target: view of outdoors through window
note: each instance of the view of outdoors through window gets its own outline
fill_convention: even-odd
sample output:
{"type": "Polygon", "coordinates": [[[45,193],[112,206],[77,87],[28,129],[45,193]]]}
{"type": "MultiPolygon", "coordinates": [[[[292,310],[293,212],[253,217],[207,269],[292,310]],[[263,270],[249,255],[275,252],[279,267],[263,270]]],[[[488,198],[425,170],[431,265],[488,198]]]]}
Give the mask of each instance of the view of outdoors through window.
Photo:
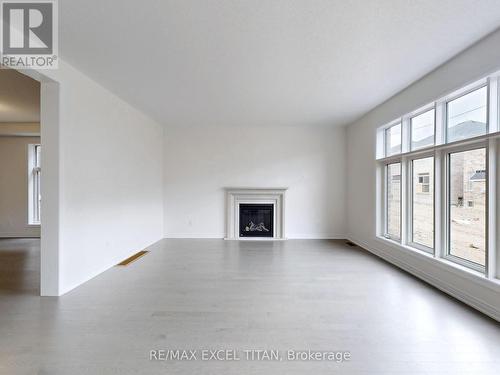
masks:
{"type": "Polygon", "coordinates": [[[413,150],[428,146],[434,145],[435,115],[435,110],[433,109],[414,117],[410,119],[411,125],[411,149],[413,150]]]}
{"type": "Polygon", "coordinates": [[[401,163],[395,163],[387,165],[387,224],[386,233],[390,238],[399,239],[401,235],[400,227],[401,225],[401,163]]]}
{"type": "Polygon", "coordinates": [[[402,152],[401,151],[401,143],[402,139],[401,134],[401,124],[397,124],[385,130],[385,138],[386,156],[388,156],[402,152]]]}
{"type": "Polygon", "coordinates": [[[486,224],[486,152],[484,148],[449,154],[449,254],[485,266],[486,224]]]}
{"type": "Polygon", "coordinates": [[[479,89],[451,101],[447,105],[447,141],[450,142],[481,135],[486,133],[487,113],[487,87],[483,87],[479,89]]]}
{"type": "Polygon", "coordinates": [[[383,232],[378,234],[399,243],[404,247],[421,250],[488,275],[492,272],[486,266],[489,251],[496,252],[496,246],[488,247],[488,233],[493,233],[495,222],[488,228],[488,218],[498,216],[498,202],[488,198],[489,188],[493,185],[493,192],[497,191],[497,178],[489,179],[488,168],[493,171],[499,170],[494,156],[493,163],[488,163],[488,153],[496,154],[499,142],[497,128],[499,119],[500,71],[441,97],[435,98],[426,105],[407,113],[377,129],[377,159],[384,174],[381,180],[384,198],[378,218],[382,223],[383,232]]]}
{"type": "Polygon", "coordinates": [[[413,228],[412,239],[413,242],[430,248],[434,248],[434,164],[434,157],[429,157],[425,158],[412,160],[412,230],[413,228]]]}

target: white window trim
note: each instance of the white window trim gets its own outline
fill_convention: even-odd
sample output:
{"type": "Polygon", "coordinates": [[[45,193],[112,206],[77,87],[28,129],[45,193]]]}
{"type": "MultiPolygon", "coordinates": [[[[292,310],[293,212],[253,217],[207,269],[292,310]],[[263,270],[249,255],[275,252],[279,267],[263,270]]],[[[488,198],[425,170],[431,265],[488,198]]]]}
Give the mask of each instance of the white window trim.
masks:
{"type": "Polygon", "coordinates": [[[377,219],[377,238],[402,250],[420,253],[424,256],[433,258],[437,262],[451,267],[460,272],[473,273],[500,286],[500,280],[497,274],[497,258],[500,247],[500,236],[496,236],[496,232],[500,230],[500,221],[497,217],[500,211],[497,207],[496,197],[500,194],[500,180],[497,184],[497,168],[500,168],[500,93],[500,71],[499,71],[440,98],[378,128],[376,135],[377,185],[379,201],[376,205],[378,210],[377,219]],[[482,147],[486,148],[486,222],[485,267],[448,254],[447,187],[447,155],[455,149],[476,149],[482,147]],[[430,156],[434,156],[434,250],[412,242],[412,180],[411,161],[430,156]],[[447,106],[449,102],[476,90],[487,86],[487,113],[486,134],[471,138],[447,143],[447,106]],[[387,164],[401,162],[401,216],[400,239],[396,240],[386,237],[387,180],[386,176],[387,164]],[[428,111],[435,109],[434,134],[434,145],[411,150],[411,124],[410,119],[428,111]],[[401,123],[401,154],[386,156],[386,129],[401,123]]]}

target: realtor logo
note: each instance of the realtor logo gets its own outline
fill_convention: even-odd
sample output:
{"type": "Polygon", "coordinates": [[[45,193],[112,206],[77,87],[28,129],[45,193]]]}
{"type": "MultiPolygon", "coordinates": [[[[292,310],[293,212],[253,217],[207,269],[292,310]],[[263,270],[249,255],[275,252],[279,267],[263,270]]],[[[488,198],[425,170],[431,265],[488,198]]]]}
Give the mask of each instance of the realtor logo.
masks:
{"type": "Polygon", "coordinates": [[[57,69],[57,4],[55,0],[49,0],[39,1],[35,0],[27,1],[1,0],[1,52],[1,68],[32,69],[57,69]]]}

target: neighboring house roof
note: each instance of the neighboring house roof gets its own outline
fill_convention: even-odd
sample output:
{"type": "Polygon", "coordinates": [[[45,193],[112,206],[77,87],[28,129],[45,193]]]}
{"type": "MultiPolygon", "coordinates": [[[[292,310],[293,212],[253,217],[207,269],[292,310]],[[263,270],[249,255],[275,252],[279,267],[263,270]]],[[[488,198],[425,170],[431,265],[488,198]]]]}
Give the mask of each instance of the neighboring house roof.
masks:
{"type": "MultiPolygon", "coordinates": [[[[465,139],[475,137],[486,133],[486,124],[481,122],[473,121],[465,121],[467,122],[460,123],[448,129],[448,138],[455,140],[465,139]]],[[[414,148],[418,148],[429,145],[434,143],[434,135],[430,136],[417,141],[413,142],[414,148]]]]}
{"type": "MultiPolygon", "coordinates": [[[[454,141],[475,137],[486,133],[486,124],[481,122],[473,121],[465,121],[467,122],[460,123],[448,129],[448,139],[452,139],[454,141]]],[[[417,141],[413,142],[413,148],[419,148],[430,145],[434,144],[434,135],[430,136],[417,141]]],[[[401,152],[400,145],[398,145],[390,149],[390,154],[396,154],[401,152]]]]}
{"type": "Polygon", "coordinates": [[[434,143],[434,135],[427,137],[417,141],[412,142],[412,146],[414,149],[419,148],[426,146],[433,145],[434,143]]]}
{"type": "Polygon", "coordinates": [[[481,122],[473,121],[465,121],[467,122],[460,123],[448,129],[448,138],[450,139],[457,140],[471,138],[477,136],[482,135],[486,133],[486,124],[481,122]]]}
{"type": "Polygon", "coordinates": [[[476,171],[470,178],[471,181],[484,181],[486,178],[486,171],[482,170],[480,171],[476,171]]]}

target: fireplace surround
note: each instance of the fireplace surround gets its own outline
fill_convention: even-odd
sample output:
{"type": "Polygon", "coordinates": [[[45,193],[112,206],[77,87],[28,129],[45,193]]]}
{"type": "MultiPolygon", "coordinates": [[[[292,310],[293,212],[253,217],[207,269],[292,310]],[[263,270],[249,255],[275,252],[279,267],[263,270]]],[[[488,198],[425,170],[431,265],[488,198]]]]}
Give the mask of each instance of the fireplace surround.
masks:
{"type": "Polygon", "coordinates": [[[232,188],[225,188],[226,194],[226,234],[225,239],[230,240],[285,240],[285,193],[288,188],[232,188]],[[243,222],[239,219],[243,217],[243,222]]]}

